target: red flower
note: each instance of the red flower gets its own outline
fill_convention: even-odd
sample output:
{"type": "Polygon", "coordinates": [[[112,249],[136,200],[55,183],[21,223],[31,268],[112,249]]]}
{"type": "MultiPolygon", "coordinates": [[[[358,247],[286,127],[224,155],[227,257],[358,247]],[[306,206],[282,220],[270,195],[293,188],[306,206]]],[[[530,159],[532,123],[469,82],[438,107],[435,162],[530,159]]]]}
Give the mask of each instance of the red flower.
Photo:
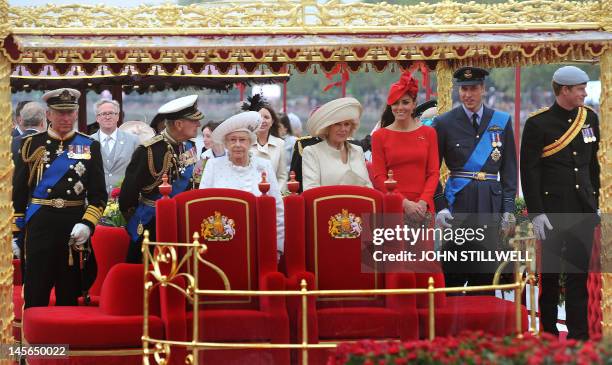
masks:
{"type": "Polygon", "coordinates": [[[111,198],[113,199],[117,199],[119,197],[121,189],[119,188],[113,188],[111,191],[111,198]]]}

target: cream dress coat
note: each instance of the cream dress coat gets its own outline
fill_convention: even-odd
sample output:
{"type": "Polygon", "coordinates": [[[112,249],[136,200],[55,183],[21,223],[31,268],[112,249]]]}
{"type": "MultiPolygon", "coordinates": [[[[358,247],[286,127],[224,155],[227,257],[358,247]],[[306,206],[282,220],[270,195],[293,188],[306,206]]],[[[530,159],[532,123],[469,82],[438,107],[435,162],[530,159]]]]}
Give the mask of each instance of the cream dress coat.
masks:
{"type": "Polygon", "coordinates": [[[372,187],[366,166],[364,154],[361,147],[345,142],[345,146],[348,150],[348,156],[347,163],[343,163],[341,159],[341,152],[331,146],[324,140],[319,143],[304,148],[302,158],[303,190],[321,186],[338,185],[352,185],[372,187]]]}
{"type": "Polygon", "coordinates": [[[269,134],[268,143],[262,146],[256,142],[251,146],[251,150],[255,156],[269,160],[271,162],[273,170],[277,179],[278,185],[281,191],[286,191],[286,184],[288,176],[288,171],[286,167],[284,147],[285,141],[282,139],[269,134]]]}

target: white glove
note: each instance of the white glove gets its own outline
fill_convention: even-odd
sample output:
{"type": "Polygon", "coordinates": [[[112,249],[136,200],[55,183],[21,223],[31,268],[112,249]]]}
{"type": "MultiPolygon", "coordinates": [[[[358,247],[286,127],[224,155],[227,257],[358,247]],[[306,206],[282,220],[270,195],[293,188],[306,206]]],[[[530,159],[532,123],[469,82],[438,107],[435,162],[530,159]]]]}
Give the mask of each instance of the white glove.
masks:
{"type": "Polygon", "coordinates": [[[507,235],[511,234],[515,230],[516,222],[516,218],[513,214],[509,212],[505,212],[502,216],[501,227],[502,232],[507,236],[507,235]]]}
{"type": "Polygon", "coordinates": [[[535,217],[534,217],[532,221],[535,235],[538,240],[545,240],[546,238],[546,232],[545,227],[549,229],[547,230],[552,230],[553,228],[546,215],[547,214],[540,214],[535,217]]]}
{"type": "Polygon", "coordinates": [[[91,233],[90,228],[86,225],[81,223],[77,223],[73,228],[72,232],[71,233],[71,237],[73,237],[77,245],[83,245],[88,239],[91,233]]]}
{"type": "Polygon", "coordinates": [[[451,220],[455,219],[454,218],[448,209],[443,209],[436,214],[435,223],[436,227],[441,228],[439,227],[446,228],[450,228],[453,226],[448,222],[446,221],[451,220]]]}
{"type": "Polygon", "coordinates": [[[19,258],[20,258],[20,249],[18,245],[17,244],[17,238],[13,238],[12,241],[12,250],[14,257],[19,258]]]}

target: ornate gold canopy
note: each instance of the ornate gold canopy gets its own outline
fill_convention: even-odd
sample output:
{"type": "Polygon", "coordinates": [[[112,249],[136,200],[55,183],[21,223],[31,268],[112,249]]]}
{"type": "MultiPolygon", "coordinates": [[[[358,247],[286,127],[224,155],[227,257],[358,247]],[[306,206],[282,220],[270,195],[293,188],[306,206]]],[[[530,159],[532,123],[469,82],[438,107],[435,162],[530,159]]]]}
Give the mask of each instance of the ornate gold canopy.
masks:
{"type": "MultiPolygon", "coordinates": [[[[315,0],[243,2],[212,2],[201,5],[180,6],[168,5],[115,8],[102,5],[50,5],[38,7],[9,7],[7,0],[0,0],[0,165],[0,215],[2,242],[0,253],[0,343],[11,342],[11,322],[13,317],[11,281],[12,275],[10,242],[11,184],[12,166],[9,149],[11,121],[9,76],[17,65],[27,67],[30,73],[40,72],[43,64],[54,64],[59,71],[75,64],[94,71],[98,65],[106,65],[116,75],[132,65],[138,72],[147,73],[156,65],[170,68],[184,64],[193,72],[210,65],[230,73],[238,67],[249,73],[264,66],[275,72],[282,70],[305,72],[314,64],[329,71],[337,62],[345,62],[352,71],[369,66],[382,71],[391,61],[406,67],[416,61],[424,61],[437,72],[440,110],[450,109],[451,70],[456,66],[467,63],[496,67],[569,61],[586,61],[600,63],[602,85],[600,158],[603,168],[601,205],[603,212],[612,212],[612,160],[610,155],[612,135],[612,0],[586,1],[548,0],[511,1],[495,4],[463,3],[445,0],[436,3],[404,6],[386,4],[344,3],[337,0],[321,3],[315,0]]],[[[612,274],[603,273],[604,335],[612,336],[612,274]]],[[[603,225],[603,267],[611,267],[612,254],[607,247],[612,237],[612,227],[603,225]]]]}

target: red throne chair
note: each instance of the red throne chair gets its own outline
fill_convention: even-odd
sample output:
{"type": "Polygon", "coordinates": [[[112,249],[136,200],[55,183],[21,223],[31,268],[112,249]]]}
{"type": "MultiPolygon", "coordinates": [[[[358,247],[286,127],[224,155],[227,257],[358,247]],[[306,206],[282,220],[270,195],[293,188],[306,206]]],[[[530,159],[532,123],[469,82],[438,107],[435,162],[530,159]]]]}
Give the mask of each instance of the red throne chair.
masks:
{"type": "MultiPolygon", "coordinates": [[[[125,229],[119,227],[97,226],[92,237],[92,245],[96,256],[97,268],[97,276],[89,291],[91,302],[87,305],[94,306],[99,305],[99,300],[102,287],[108,272],[114,265],[124,262],[129,242],[129,237],[125,229]]],[[[13,301],[15,318],[13,324],[13,335],[17,340],[21,340],[21,325],[23,305],[22,287],[20,265],[19,259],[12,262],[14,266],[13,301]]],[[[55,301],[55,297],[52,291],[50,299],[50,305],[54,305],[55,301]]],[[[81,296],[79,304],[84,304],[81,296]]]]}
{"type": "MultiPolygon", "coordinates": [[[[252,193],[231,189],[208,188],[181,193],[172,198],[159,199],[157,203],[157,242],[191,242],[193,233],[198,232],[202,243],[208,246],[203,258],[213,264],[225,274],[231,290],[284,290],[284,275],[277,272],[276,227],[276,211],[274,198],[269,196],[255,197],[252,193]]],[[[289,326],[284,297],[233,296],[201,296],[198,311],[198,342],[289,343],[289,326]]],[[[168,325],[166,339],[180,341],[191,341],[193,334],[193,306],[173,287],[161,287],[162,317],[168,325]]],[[[198,355],[202,364],[289,364],[289,350],[250,349],[236,350],[201,350],[198,355]]],[[[227,289],[219,272],[202,263],[198,268],[199,289],[220,290],[227,289]]],[[[173,364],[184,364],[185,349],[174,347],[170,359],[173,364]]]]}
{"type": "MultiPolygon", "coordinates": [[[[308,190],[299,195],[285,196],[285,211],[286,235],[292,239],[285,242],[285,255],[288,279],[288,289],[299,289],[301,280],[305,278],[311,290],[415,288],[415,278],[413,273],[382,273],[375,269],[371,272],[362,269],[362,244],[360,236],[352,226],[358,217],[365,220],[369,214],[397,213],[402,211],[401,197],[396,194],[383,194],[377,190],[355,186],[327,186],[308,190]]],[[[415,295],[404,295],[382,296],[365,295],[348,297],[310,297],[308,304],[308,343],[362,339],[399,339],[404,341],[418,338],[418,321],[415,295]]],[[[293,333],[301,334],[301,311],[300,300],[292,297],[288,301],[293,333]]],[[[310,351],[309,361],[314,364],[323,363],[326,355],[324,351],[310,351]]],[[[301,342],[301,335],[296,339],[301,342]]]]}
{"type": "MultiPolygon", "coordinates": [[[[461,331],[480,330],[496,336],[512,335],[516,333],[516,310],[515,303],[493,296],[448,296],[444,293],[436,293],[434,297],[435,329],[435,335],[441,337],[458,335],[461,331]]],[[[428,317],[428,298],[426,294],[417,295],[417,302],[419,321],[419,331],[421,338],[429,338],[428,317]]],[[[434,279],[434,287],[439,288],[445,287],[444,274],[434,266],[430,272],[415,273],[418,288],[427,288],[430,276],[434,279]]],[[[521,305],[521,331],[525,333],[528,329],[528,322],[527,311],[524,305],[521,305]]]]}
{"type": "MultiPolygon", "coordinates": [[[[62,364],[105,364],[115,364],[119,365],[130,364],[141,364],[143,360],[142,347],[144,285],[143,264],[116,264],[109,270],[102,286],[99,298],[99,306],[63,306],[33,307],[25,310],[23,316],[24,320],[23,327],[25,341],[30,345],[41,344],[69,345],[69,358],[27,358],[30,365],[39,364],[49,365],[62,364]]],[[[164,324],[159,316],[159,291],[154,291],[149,303],[150,314],[148,320],[149,333],[159,338],[164,338],[164,324]]]]}

